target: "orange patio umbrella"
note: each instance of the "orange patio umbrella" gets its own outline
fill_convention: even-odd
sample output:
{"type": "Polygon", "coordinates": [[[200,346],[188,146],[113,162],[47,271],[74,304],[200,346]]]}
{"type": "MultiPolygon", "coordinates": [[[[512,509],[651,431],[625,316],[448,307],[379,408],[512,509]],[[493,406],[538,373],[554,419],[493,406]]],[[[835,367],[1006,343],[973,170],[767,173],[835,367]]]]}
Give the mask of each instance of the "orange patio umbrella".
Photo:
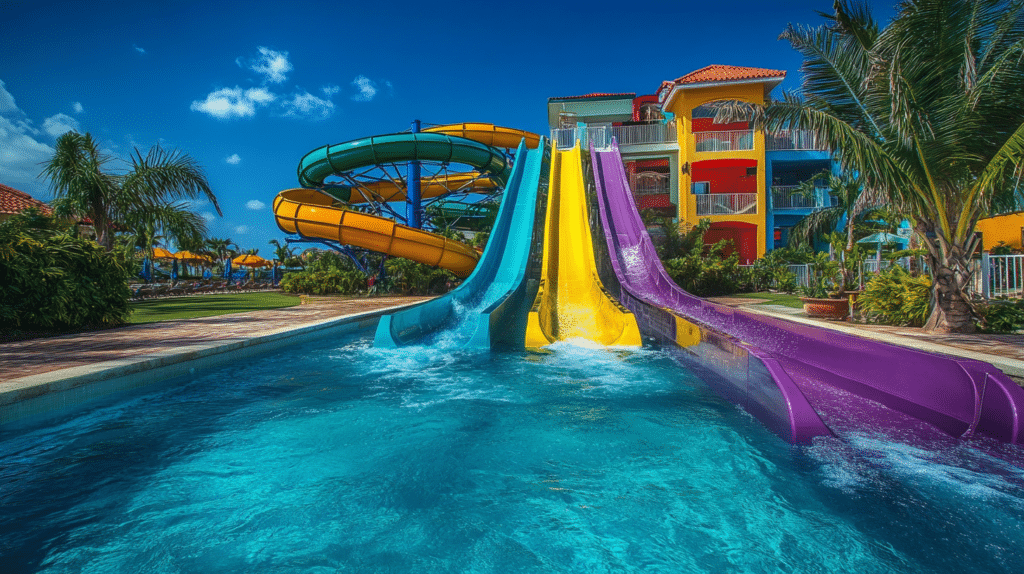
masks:
{"type": "Polygon", "coordinates": [[[166,249],[159,247],[153,249],[153,260],[171,260],[175,259],[175,254],[166,249]]]}
{"type": "Polygon", "coordinates": [[[245,266],[254,268],[261,267],[269,267],[273,265],[273,263],[257,255],[245,254],[234,258],[231,262],[235,265],[245,266]]]}
{"type": "Polygon", "coordinates": [[[197,254],[187,251],[181,251],[174,254],[174,258],[188,264],[213,264],[214,262],[211,258],[205,255],[197,254]]]}

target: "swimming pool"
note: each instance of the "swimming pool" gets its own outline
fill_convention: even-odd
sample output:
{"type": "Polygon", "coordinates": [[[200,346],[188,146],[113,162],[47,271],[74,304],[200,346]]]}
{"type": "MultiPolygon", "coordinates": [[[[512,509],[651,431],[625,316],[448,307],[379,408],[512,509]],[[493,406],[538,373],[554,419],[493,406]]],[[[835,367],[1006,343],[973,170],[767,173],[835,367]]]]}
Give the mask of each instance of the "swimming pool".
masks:
{"type": "Polygon", "coordinates": [[[52,417],[0,429],[0,564],[9,572],[1018,572],[1024,555],[1024,471],[963,444],[930,450],[867,432],[793,448],[714,393],[665,350],[611,351],[559,344],[548,354],[443,351],[443,343],[388,350],[372,348],[366,334],[289,349],[209,370],[52,417]]]}

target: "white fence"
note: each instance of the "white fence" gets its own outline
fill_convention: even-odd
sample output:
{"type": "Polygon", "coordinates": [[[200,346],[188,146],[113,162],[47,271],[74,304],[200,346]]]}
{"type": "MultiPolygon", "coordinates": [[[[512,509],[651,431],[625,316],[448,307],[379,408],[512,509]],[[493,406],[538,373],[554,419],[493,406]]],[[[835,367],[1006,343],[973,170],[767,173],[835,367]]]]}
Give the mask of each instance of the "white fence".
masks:
{"type": "Polygon", "coordinates": [[[754,150],[754,134],[753,130],[731,130],[729,131],[718,131],[694,132],[695,151],[699,152],[716,152],[736,150],[754,150]]]}
{"type": "Polygon", "coordinates": [[[821,209],[833,205],[833,196],[828,195],[824,189],[820,188],[816,188],[813,195],[806,195],[796,192],[799,186],[771,186],[773,205],[774,209],[778,210],[801,209],[811,208],[814,209],[821,209]]]}
{"type": "Polygon", "coordinates": [[[983,252],[981,260],[977,261],[973,277],[974,281],[972,292],[977,295],[987,299],[994,297],[1024,298],[1024,255],[991,255],[983,252]]]}
{"type": "Polygon", "coordinates": [[[757,214],[757,194],[747,193],[724,193],[722,194],[694,194],[696,201],[697,215],[722,215],[757,214]]]}

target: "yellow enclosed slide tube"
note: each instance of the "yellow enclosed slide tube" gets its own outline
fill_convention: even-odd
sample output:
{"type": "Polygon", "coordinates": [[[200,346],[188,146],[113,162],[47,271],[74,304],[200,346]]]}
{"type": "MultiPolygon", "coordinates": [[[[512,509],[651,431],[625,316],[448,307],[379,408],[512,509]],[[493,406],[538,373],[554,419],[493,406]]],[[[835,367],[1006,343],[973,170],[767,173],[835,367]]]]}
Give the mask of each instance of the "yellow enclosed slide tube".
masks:
{"type": "Polygon", "coordinates": [[[285,232],[334,241],[412,260],[421,263],[447,269],[460,277],[468,277],[479,259],[477,252],[461,243],[427,232],[401,225],[390,219],[354,211],[337,204],[336,200],[327,194],[311,189],[299,188],[281,191],[274,201],[273,210],[279,227],[285,232]]]}
{"type": "Polygon", "coordinates": [[[565,151],[553,150],[551,163],[540,291],[528,320],[526,347],[536,348],[561,340],[586,340],[603,346],[642,346],[642,341],[636,318],[619,304],[604,288],[599,278],[592,241],[582,167],[581,151],[578,144],[574,149],[565,151]]]}

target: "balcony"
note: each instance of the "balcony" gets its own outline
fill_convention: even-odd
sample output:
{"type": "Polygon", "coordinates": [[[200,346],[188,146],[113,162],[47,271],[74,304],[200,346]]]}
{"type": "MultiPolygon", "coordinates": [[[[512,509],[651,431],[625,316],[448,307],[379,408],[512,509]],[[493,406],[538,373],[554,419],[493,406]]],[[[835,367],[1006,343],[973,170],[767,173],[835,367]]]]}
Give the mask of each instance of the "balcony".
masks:
{"type": "Polygon", "coordinates": [[[798,151],[802,150],[823,151],[828,151],[827,146],[812,132],[808,130],[781,130],[777,132],[766,134],[766,149],[770,151],[798,151]]]}
{"type": "Polygon", "coordinates": [[[615,126],[611,128],[612,135],[620,147],[636,145],[654,145],[668,143],[677,143],[676,125],[673,121],[665,123],[654,123],[641,125],[615,126]]]}
{"type": "Polygon", "coordinates": [[[754,130],[731,130],[729,131],[718,131],[694,132],[695,151],[700,152],[715,152],[749,150],[754,150],[754,130]]]}
{"type": "Polygon", "coordinates": [[[724,193],[720,194],[694,194],[698,216],[715,215],[744,215],[757,213],[757,194],[749,193],[724,193]]]}
{"type": "Polygon", "coordinates": [[[558,149],[570,149],[574,146],[577,139],[581,141],[581,146],[585,149],[592,145],[597,149],[605,149],[610,148],[613,136],[621,147],[640,145],[653,145],[677,142],[675,122],[669,122],[665,124],[655,123],[642,125],[622,126],[608,126],[564,128],[551,130],[551,139],[555,142],[558,149]]]}
{"type": "Polygon", "coordinates": [[[806,209],[818,210],[837,205],[837,197],[828,194],[826,188],[816,188],[813,196],[805,195],[797,192],[800,186],[791,185],[787,186],[771,186],[773,207],[775,211],[806,209]]]}

